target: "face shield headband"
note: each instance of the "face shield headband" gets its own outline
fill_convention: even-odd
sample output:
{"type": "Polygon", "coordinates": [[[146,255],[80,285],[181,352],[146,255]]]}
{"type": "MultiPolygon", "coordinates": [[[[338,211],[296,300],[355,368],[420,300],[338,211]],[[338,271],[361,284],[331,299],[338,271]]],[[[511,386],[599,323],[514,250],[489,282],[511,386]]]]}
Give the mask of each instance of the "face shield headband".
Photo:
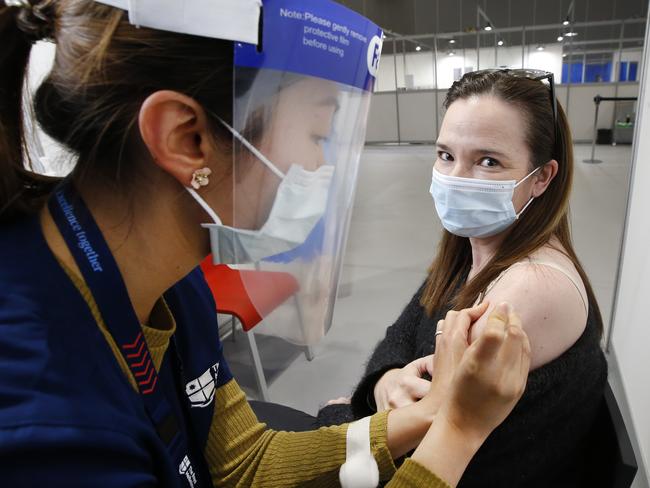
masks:
{"type": "Polygon", "coordinates": [[[129,20],[132,25],[171,32],[249,43],[257,46],[259,39],[259,24],[262,4],[262,0],[98,0],[94,1],[127,11],[129,15],[129,20]]]}

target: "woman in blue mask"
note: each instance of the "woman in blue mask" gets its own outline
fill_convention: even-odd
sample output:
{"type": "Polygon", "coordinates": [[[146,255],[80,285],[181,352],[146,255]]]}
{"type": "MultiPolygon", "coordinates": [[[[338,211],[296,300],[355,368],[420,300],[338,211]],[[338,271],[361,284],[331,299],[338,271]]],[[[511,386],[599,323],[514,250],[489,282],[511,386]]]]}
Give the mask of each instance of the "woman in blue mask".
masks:
{"type": "MultiPolygon", "coordinates": [[[[603,321],[591,286],[573,248],[569,223],[569,203],[574,169],[572,141],[567,119],[554,94],[552,73],[518,70],[487,70],[467,74],[450,88],[445,103],[447,109],[438,138],[430,189],[438,216],[445,230],[428,276],[398,320],[389,329],[371,357],[364,376],[348,404],[327,406],[319,413],[321,423],[327,425],[390,408],[402,407],[420,399],[437,372],[431,369],[430,356],[435,350],[436,323],[449,312],[488,299],[494,304],[506,299],[520,309],[532,347],[532,363],[527,390],[516,410],[490,438],[471,463],[459,485],[466,487],[507,486],[538,487],[555,486],[578,486],[584,467],[581,448],[597,411],[606,380],[607,365],[600,344],[603,321]]],[[[487,319],[483,317],[471,328],[472,341],[481,336],[487,319]]]]}
{"type": "MultiPolygon", "coordinates": [[[[223,358],[214,301],[197,265],[210,253],[210,233],[201,226],[212,217],[211,235],[228,226],[240,231],[233,218],[233,182],[240,184],[238,205],[245,196],[245,230],[263,239],[263,216],[294,217],[290,188],[329,186],[301,172],[319,167],[277,168],[278,153],[271,150],[233,172],[233,39],[256,50],[261,4],[258,0],[195,2],[128,0],[0,0],[0,311],[0,486],[187,487],[227,486],[250,487],[329,486],[370,487],[388,478],[392,487],[454,486],[475,451],[515,405],[525,386],[530,350],[518,317],[504,305],[495,311],[483,337],[470,346],[467,339],[470,324],[485,312],[486,304],[463,311],[443,322],[435,368],[442,372],[424,400],[403,409],[379,413],[353,424],[300,433],[274,432],[258,422],[223,358]],[[45,38],[57,42],[54,66],[33,97],[40,127],[74,156],[74,169],[63,180],[39,176],[26,168],[28,134],[24,133],[23,90],[32,43],[45,38]],[[241,189],[265,179],[280,193],[241,189]],[[417,453],[397,471],[392,460],[415,448],[417,453]]],[[[320,141],[312,116],[292,125],[291,144],[318,155],[320,141]]],[[[275,250],[294,245],[306,225],[294,226],[289,240],[279,217],[273,221],[275,250]]],[[[294,22],[280,0],[265,1],[264,16],[283,11],[294,22]]],[[[310,2],[312,12],[341,13],[333,3],[310,2]]],[[[239,244],[257,258],[265,253],[242,239],[239,244]]],[[[321,126],[328,126],[329,101],[318,114],[321,126]]],[[[323,212],[316,201],[313,213],[323,212]]],[[[265,30],[273,23],[265,17],[265,30]]]]}

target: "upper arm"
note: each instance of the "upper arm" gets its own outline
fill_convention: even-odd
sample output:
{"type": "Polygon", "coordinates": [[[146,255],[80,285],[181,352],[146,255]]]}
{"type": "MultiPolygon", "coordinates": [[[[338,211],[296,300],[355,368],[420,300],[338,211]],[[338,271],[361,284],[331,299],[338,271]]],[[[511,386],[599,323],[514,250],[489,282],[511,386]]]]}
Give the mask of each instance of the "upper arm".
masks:
{"type": "Polygon", "coordinates": [[[487,318],[498,303],[509,302],[521,318],[523,326],[530,340],[532,350],[531,369],[539,367],[558,357],[575,343],[582,333],[586,325],[587,315],[580,293],[568,277],[558,270],[547,266],[535,264],[522,264],[511,268],[496,284],[484,298],[490,302],[490,308],[473,327],[471,333],[471,341],[475,340],[487,323],[487,318]]]}

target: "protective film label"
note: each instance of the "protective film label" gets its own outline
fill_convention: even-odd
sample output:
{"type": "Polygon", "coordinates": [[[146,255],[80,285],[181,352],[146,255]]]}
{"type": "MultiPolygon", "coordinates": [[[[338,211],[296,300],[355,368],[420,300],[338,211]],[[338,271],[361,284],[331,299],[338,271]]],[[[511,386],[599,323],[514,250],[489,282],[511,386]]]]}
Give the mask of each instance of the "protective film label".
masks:
{"type": "Polygon", "coordinates": [[[372,91],[377,73],[382,45],[382,30],[368,19],[335,2],[327,0],[264,0],[263,7],[262,45],[258,46],[244,43],[235,43],[235,66],[287,71],[326,79],[368,91],[372,91]]]}

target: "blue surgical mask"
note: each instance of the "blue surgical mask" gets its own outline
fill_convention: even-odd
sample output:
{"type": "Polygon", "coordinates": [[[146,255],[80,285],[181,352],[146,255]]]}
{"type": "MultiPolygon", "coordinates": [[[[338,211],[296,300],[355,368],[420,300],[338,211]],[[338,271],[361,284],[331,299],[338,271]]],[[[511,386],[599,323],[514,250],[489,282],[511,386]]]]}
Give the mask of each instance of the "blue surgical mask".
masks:
{"type": "Polygon", "coordinates": [[[507,229],[519,218],[532,202],[534,197],[529,200],[520,212],[516,213],[512,201],[515,188],[536,172],[539,168],[535,169],[519,182],[515,180],[503,181],[456,177],[443,175],[434,168],[430,192],[434,200],[436,210],[444,228],[453,234],[463,237],[471,237],[480,238],[493,236],[507,229]]]}

